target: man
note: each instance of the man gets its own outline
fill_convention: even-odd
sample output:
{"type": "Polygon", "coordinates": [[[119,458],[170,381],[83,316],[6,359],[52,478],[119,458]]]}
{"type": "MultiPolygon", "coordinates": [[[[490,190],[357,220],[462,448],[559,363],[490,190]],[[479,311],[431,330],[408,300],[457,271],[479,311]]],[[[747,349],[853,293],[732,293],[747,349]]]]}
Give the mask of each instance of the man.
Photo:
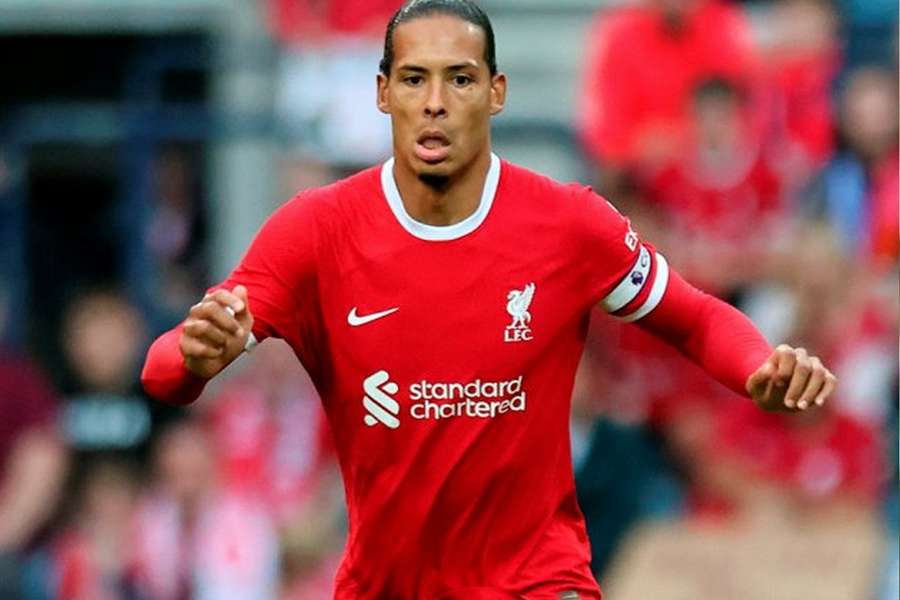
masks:
{"type": "Polygon", "coordinates": [[[487,16],[468,0],[421,0],[408,3],[389,22],[377,88],[378,108],[391,116],[394,157],[383,165],[327,187],[302,193],[271,216],[232,275],[194,306],[183,323],[154,342],[142,378],[150,394],[169,402],[191,402],[207,382],[258,340],[275,335],[289,343],[316,383],[330,421],[346,487],[351,529],[335,588],[340,599],[600,598],[589,567],[590,552],[575,495],[568,439],[568,403],[592,305],[596,304],[671,341],[732,389],[751,396],[764,409],[797,411],[823,403],[834,387],[834,376],[804,350],[782,345],[773,353],[743,315],[686,284],[609,204],[584,187],[564,186],[496,158],[491,152],[490,117],[503,109],[507,80],[496,68],[493,35],[487,16]]]}

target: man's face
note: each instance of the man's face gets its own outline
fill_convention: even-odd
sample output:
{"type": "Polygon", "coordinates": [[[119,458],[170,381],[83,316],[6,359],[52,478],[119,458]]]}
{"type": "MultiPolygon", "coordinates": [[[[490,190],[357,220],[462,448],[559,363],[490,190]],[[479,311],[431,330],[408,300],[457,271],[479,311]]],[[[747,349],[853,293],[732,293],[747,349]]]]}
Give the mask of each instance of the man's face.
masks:
{"type": "Polygon", "coordinates": [[[694,101],[694,124],[698,142],[709,149],[718,149],[724,145],[737,140],[740,135],[740,106],[734,97],[726,95],[716,95],[698,98],[694,101]]]}
{"type": "Polygon", "coordinates": [[[398,26],[394,32],[394,57],[390,77],[378,75],[378,108],[391,116],[395,159],[400,163],[410,166],[419,177],[451,177],[472,163],[480,153],[488,151],[490,146],[490,116],[502,111],[506,89],[505,75],[499,74],[492,77],[485,59],[485,34],[481,28],[453,16],[437,15],[415,19],[398,26]]]}
{"type": "Polygon", "coordinates": [[[896,82],[886,73],[873,69],[860,71],[852,78],[842,99],[842,128],[851,145],[857,152],[870,159],[878,159],[895,147],[897,139],[897,109],[896,82]]]}

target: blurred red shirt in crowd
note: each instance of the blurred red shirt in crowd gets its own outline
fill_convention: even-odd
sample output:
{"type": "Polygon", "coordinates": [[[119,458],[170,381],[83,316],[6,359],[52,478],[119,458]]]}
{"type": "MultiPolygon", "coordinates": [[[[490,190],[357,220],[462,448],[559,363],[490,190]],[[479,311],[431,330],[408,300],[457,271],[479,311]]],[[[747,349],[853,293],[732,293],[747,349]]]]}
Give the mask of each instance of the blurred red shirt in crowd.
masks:
{"type": "Polygon", "coordinates": [[[69,522],[60,532],[49,547],[52,573],[45,581],[48,596],[61,600],[118,600],[134,596],[131,548],[132,550],[131,528],[139,482],[136,471],[126,463],[110,458],[101,458],[91,463],[70,502],[70,509],[74,506],[69,522]]]}
{"type": "Polygon", "coordinates": [[[891,268],[896,265],[900,251],[900,191],[900,154],[896,149],[873,168],[870,194],[871,208],[869,244],[869,253],[875,266],[891,268]]]}
{"type": "Polygon", "coordinates": [[[819,166],[828,159],[834,149],[833,123],[834,119],[831,95],[831,87],[840,69],[841,62],[839,52],[835,46],[813,53],[776,55],[771,69],[773,82],[778,93],[779,104],[778,109],[782,116],[784,135],[799,150],[804,153],[808,166],[819,166]]]}
{"type": "Polygon", "coordinates": [[[753,235],[746,227],[753,223],[759,224],[759,218],[776,212],[781,205],[781,185],[777,176],[759,153],[751,151],[741,157],[742,162],[729,165],[719,172],[719,178],[707,178],[700,165],[690,159],[668,165],[651,180],[651,192],[654,199],[677,218],[682,226],[693,229],[702,229],[725,238],[734,234],[742,236],[753,235]]]}
{"type": "Polygon", "coordinates": [[[673,213],[683,227],[713,231],[733,241],[735,235],[749,235],[748,226],[759,225],[759,218],[781,206],[781,183],[766,154],[765,144],[754,127],[742,90],[723,79],[711,79],[701,83],[692,91],[691,108],[685,122],[684,144],[679,155],[655,172],[647,173],[649,197],[673,213]]]}
{"type": "Polygon", "coordinates": [[[771,47],[767,49],[766,64],[775,99],[775,117],[780,129],[773,132],[783,147],[785,163],[782,168],[798,171],[792,175],[802,178],[809,175],[809,169],[820,166],[829,159],[834,149],[834,110],[832,96],[832,87],[842,65],[842,55],[837,31],[838,19],[830,2],[826,0],[785,0],[774,4],[772,13],[766,24],[772,39],[771,47]]]}
{"type": "Polygon", "coordinates": [[[579,127],[582,140],[590,155],[598,161],[627,166],[649,162],[673,155],[679,147],[689,109],[691,92],[698,82],[716,75],[747,84],[758,75],[758,63],[747,22],[740,8],[715,0],[677,0],[668,2],[649,0],[638,6],[601,11],[588,35],[588,50],[579,113],[579,127]]]}
{"type": "Polygon", "coordinates": [[[312,43],[332,35],[355,37],[372,37],[378,39],[383,36],[385,26],[392,15],[403,3],[399,0],[269,0],[269,13],[271,25],[279,41],[286,44],[301,43],[312,43]]]}
{"type": "Polygon", "coordinates": [[[691,93],[690,110],[685,120],[683,142],[679,153],[654,169],[644,169],[637,178],[646,199],[664,221],[664,232],[672,238],[672,260],[692,281],[711,293],[723,293],[749,279],[759,276],[769,262],[766,258],[774,248],[767,233],[779,226],[785,215],[784,188],[779,172],[773,166],[767,145],[754,124],[754,118],[744,90],[727,80],[715,78],[700,83],[691,93]]]}
{"type": "Polygon", "coordinates": [[[288,518],[315,495],[322,476],[334,463],[331,438],[324,412],[310,385],[276,391],[252,378],[233,380],[217,395],[209,410],[209,420],[221,484],[234,493],[252,495],[263,499],[278,521],[288,518]]]}
{"type": "Polygon", "coordinates": [[[278,539],[270,508],[262,499],[226,488],[218,480],[216,466],[218,449],[205,427],[196,422],[184,421],[171,426],[163,432],[156,447],[153,483],[140,494],[132,524],[130,573],[139,596],[162,600],[181,600],[186,598],[274,598],[278,575],[278,539]]]}
{"type": "Polygon", "coordinates": [[[794,417],[765,413],[748,403],[732,403],[719,417],[716,429],[715,454],[726,456],[744,466],[753,475],[780,486],[785,490],[816,500],[825,501],[849,496],[855,500],[873,504],[879,498],[885,477],[883,453],[878,431],[872,425],[831,409],[816,414],[794,417]]]}
{"type": "Polygon", "coordinates": [[[219,485],[230,493],[261,499],[279,523],[289,519],[316,495],[323,477],[327,477],[336,465],[331,434],[318,394],[306,373],[297,367],[293,353],[283,344],[268,344],[260,346],[238,375],[226,381],[204,406],[203,421],[214,449],[215,463],[219,485]]]}

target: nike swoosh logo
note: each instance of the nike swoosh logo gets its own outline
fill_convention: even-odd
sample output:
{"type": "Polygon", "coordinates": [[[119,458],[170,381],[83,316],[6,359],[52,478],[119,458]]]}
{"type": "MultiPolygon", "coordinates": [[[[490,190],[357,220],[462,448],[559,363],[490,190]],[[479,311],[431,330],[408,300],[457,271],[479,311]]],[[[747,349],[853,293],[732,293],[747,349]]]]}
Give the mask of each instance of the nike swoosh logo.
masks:
{"type": "Polygon", "coordinates": [[[360,326],[389,315],[399,310],[399,307],[395,307],[387,310],[367,315],[361,316],[357,315],[357,308],[353,306],[347,317],[348,324],[352,326],[360,326]]]}

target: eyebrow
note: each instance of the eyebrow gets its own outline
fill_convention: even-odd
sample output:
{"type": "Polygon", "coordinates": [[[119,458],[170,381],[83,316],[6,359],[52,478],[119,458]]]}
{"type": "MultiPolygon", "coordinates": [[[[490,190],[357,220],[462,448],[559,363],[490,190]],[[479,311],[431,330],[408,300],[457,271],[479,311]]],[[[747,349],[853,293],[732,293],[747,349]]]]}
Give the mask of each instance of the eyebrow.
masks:
{"type": "MultiPolygon", "coordinates": [[[[478,63],[473,59],[466,62],[450,65],[443,70],[448,71],[458,71],[467,68],[478,68],[478,63]]],[[[403,64],[396,68],[399,70],[420,73],[426,73],[430,70],[420,65],[410,64],[403,64]]]]}

